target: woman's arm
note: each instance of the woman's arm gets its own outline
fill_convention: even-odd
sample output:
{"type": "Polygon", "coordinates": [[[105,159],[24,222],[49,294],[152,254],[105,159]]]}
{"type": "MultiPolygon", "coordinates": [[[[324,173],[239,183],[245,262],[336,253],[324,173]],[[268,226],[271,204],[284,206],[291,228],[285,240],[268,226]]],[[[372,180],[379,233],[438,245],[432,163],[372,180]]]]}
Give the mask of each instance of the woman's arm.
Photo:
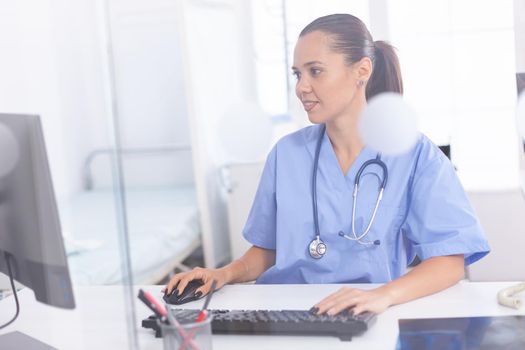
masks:
{"type": "Polygon", "coordinates": [[[264,249],[252,245],[242,257],[237,260],[235,260],[231,263],[223,268],[225,271],[227,283],[241,283],[255,280],[270,267],[275,264],[275,250],[264,249]]]}
{"type": "Polygon", "coordinates": [[[455,284],[464,277],[464,255],[453,255],[451,256],[443,256],[430,258],[420,263],[409,272],[403,276],[381,287],[386,293],[390,294],[392,301],[391,305],[400,304],[425,296],[438,292],[455,284]]]}
{"type": "Polygon", "coordinates": [[[318,313],[336,314],[347,308],[354,307],[353,311],[357,314],[366,311],[370,311],[376,313],[380,313],[390,306],[403,303],[438,292],[453,285],[463,278],[464,274],[464,255],[453,255],[430,258],[422,262],[406,274],[395,280],[373,290],[362,290],[349,287],[344,287],[324,299],[313,307],[318,309],[318,313]]]}

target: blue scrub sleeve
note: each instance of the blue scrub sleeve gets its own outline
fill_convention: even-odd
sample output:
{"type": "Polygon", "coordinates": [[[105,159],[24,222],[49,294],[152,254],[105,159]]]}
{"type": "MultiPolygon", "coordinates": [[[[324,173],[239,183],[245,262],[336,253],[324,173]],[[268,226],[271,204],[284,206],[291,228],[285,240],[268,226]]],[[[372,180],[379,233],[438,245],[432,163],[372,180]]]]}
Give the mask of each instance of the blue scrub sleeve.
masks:
{"type": "Polygon", "coordinates": [[[263,170],[255,198],[243,231],[244,238],[252,244],[259,247],[267,249],[276,249],[276,174],[276,148],[274,147],[268,156],[263,170]]]}
{"type": "Polygon", "coordinates": [[[448,159],[443,156],[437,156],[427,162],[414,174],[413,182],[409,196],[409,206],[407,218],[402,228],[403,232],[408,240],[408,247],[409,261],[412,261],[416,254],[423,260],[433,257],[460,254],[464,254],[466,266],[484,257],[490,250],[489,246],[479,222],[452,165],[448,159]]]}

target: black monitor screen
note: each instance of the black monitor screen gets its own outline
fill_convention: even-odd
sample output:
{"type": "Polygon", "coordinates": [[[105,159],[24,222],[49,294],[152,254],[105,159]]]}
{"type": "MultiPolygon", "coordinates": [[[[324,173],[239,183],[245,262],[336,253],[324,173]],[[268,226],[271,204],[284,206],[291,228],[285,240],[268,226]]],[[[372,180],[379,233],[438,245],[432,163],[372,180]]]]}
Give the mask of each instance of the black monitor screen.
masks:
{"type": "Polygon", "coordinates": [[[61,230],[49,168],[41,125],[39,117],[28,115],[0,114],[0,133],[1,137],[0,148],[0,272],[8,274],[6,260],[8,256],[14,279],[34,291],[36,299],[47,304],[70,309],[75,306],[61,230]]]}

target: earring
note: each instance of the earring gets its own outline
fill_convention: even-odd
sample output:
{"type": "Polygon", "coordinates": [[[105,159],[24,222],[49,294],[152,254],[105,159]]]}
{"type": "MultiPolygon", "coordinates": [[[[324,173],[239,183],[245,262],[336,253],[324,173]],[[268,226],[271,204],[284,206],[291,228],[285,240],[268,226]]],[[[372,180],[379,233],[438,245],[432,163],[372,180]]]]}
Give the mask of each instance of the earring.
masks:
{"type": "Polygon", "coordinates": [[[360,87],[362,87],[364,85],[364,81],[363,80],[359,80],[357,85],[360,87]]]}

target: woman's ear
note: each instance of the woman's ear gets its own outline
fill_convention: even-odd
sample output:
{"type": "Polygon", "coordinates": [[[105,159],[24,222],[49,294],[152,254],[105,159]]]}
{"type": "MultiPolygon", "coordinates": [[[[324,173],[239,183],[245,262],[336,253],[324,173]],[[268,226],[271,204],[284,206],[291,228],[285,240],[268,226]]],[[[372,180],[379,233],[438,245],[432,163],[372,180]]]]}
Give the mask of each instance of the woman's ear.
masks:
{"type": "Polygon", "coordinates": [[[370,78],[372,74],[373,66],[372,62],[370,58],[365,56],[359,61],[355,63],[357,79],[358,81],[362,81],[367,82],[370,78]]]}

